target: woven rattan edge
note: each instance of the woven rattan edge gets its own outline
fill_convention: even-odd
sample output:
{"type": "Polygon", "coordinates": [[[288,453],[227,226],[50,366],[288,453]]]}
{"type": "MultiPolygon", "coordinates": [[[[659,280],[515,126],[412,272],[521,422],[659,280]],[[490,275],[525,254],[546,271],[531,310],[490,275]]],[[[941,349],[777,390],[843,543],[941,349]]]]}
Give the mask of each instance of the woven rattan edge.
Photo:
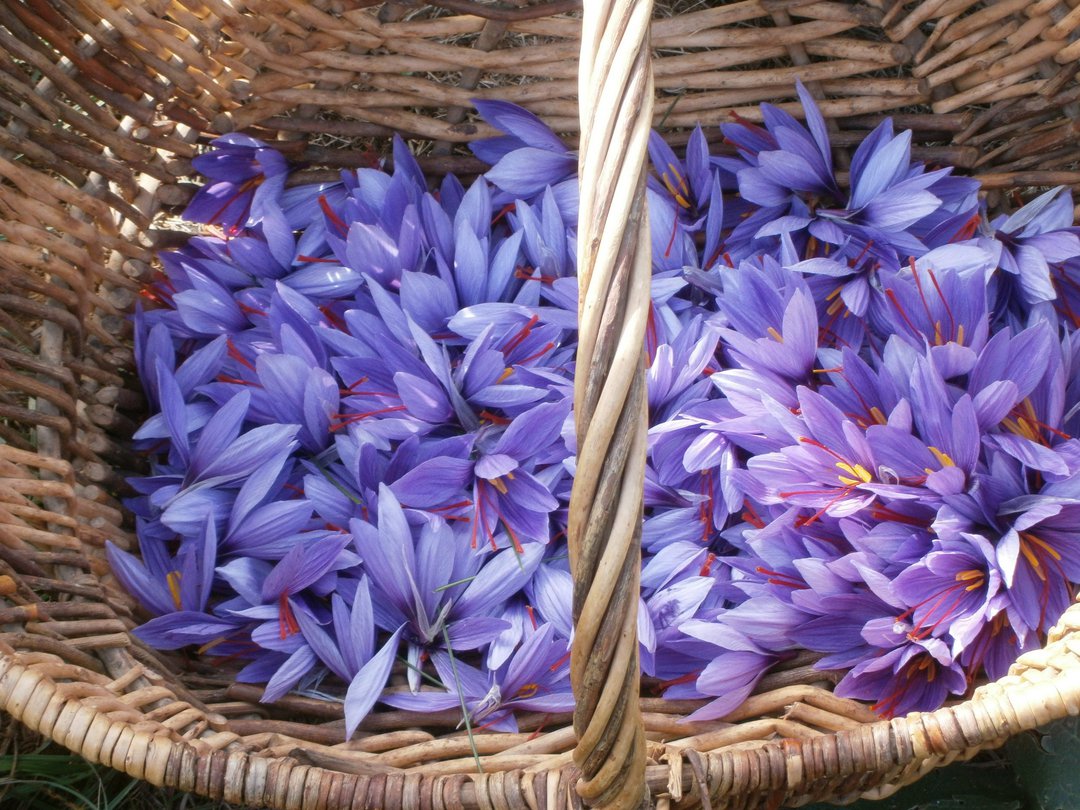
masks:
{"type": "Polygon", "coordinates": [[[185,739],[164,725],[91,706],[80,696],[65,696],[64,685],[42,672],[37,664],[25,661],[22,654],[8,650],[0,653],[0,709],[31,730],[88,759],[160,787],[170,787],[250,807],[303,808],[307,810],[337,810],[344,808],[379,810],[390,807],[429,808],[530,808],[579,806],[569,787],[576,782],[576,769],[572,767],[541,772],[519,770],[448,777],[413,770],[367,777],[304,764],[291,757],[266,758],[236,745],[215,750],[203,740],[185,739]]]}
{"type": "Polygon", "coordinates": [[[750,748],[733,747],[703,754],[675,746],[666,746],[663,756],[668,764],[649,767],[646,780],[653,797],[686,798],[691,801],[678,807],[697,807],[703,788],[712,806],[725,806],[724,796],[760,796],[769,807],[825,799],[845,803],[859,798],[882,799],[936,768],[1000,746],[1017,733],[1035,729],[1058,718],[1080,715],[1080,648],[1073,637],[1080,626],[1080,603],[1073,603],[1050,632],[1050,641],[1045,647],[1021,657],[1004,678],[976,689],[971,699],[930,712],[912,714],[813,737],[777,740],[750,748]]]}
{"type": "MultiPolygon", "coordinates": [[[[1061,618],[1045,648],[1021,658],[1006,678],[978,689],[970,700],[929,713],[918,713],[806,738],[774,740],[752,746],[702,753],[676,746],[658,746],[651,753],[663,763],[646,767],[646,783],[653,799],[681,808],[726,806],[729,797],[757,797],[775,807],[826,798],[843,802],[861,798],[883,798],[940,766],[997,747],[1017,732],[1038,728],[1053,719],[1080,714],[1080,658],[1073,636],[1080,625],[1080,604],[1074,604],[1061,618]]],[[[290,757],[268,758],[234,744],[220,747],[203,740],[184,738],[164,725],[141,719],[106,702],[92,705],[79,690],[66,689],[37,657],[8,649],[0,651],[0,708],[30,729],[87,758],[158,786],[177,788],[245,805],[326,810],[333,808],[532,808],[567,808],[580,806],[574,789],[579,775],[574,767],[452,776],[425,776],[421,768],[367,777],[302,763],[290,757]]]]}

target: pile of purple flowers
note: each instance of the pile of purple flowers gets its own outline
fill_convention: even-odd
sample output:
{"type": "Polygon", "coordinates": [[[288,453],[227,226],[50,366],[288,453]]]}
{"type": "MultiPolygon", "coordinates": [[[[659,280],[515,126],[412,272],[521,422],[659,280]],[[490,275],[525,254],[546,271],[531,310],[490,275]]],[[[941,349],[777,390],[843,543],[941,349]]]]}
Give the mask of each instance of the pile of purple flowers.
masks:
{"type": "MultiPolygon", "coordinates": [[[[142,559],[109,545],[113,572],[154,617],[135,632],[154,647],[244,659],[239,680],[266,684],[267,702],[293,690],[343,698],[349,735],[377,702],[418,712],[460,707],[473,728],[515,729],[514,711],[565,712],[573,707],[568,674],[571,590],[564,533],[575,451],[571,409],[576,331],[576,156],[537,119],[509,103],[480,102],[481,114],[507,134],[473,146],[493,168],[466,188],[451,175],[432,189],[402,141],[394,142],[393,168],[343,172],[340,183],[286,187],[287,164],[273,148],[242,135],[224,136],[194,166],[211,180],[192,200],[186,217],[221,229],[167,255],[135,321],[137,362],[154,414],[134,436],[153,473],[131,481],[142,559]]],[[[806,122],[763,104],[763,127],[741,120],[723,126],[724,153],[712,155],[700,128],[690,138],[683,161],[655,135],[648,192],[654,273],[646,350],[650,428],[639,632],[646,686],[673,698],[711,698],[691,719],[721,718],[743,701],[766,670],[802,649],[821,653],[820,668],[847,670],[836,692],[869,700],[883,716],[936,707],[1036,646],[1067,605],[1080,575],[1080,443],[1080,243],[1067,190],[1050,190],[1007,217],[987,220],[975,182],[910,161],[910,136],[885,121],[858,148],[842,185],[819,111],[800,87],[806,122]]]]}

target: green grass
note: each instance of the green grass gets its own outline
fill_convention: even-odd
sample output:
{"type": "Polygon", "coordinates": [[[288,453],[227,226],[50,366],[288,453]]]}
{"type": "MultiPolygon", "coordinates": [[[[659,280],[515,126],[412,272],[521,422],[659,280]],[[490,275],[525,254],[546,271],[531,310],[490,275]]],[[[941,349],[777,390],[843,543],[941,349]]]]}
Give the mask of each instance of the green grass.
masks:
{"type": "Polygon", "coordinates": [[[174,790],[157,788],[109,768],[92,764],[60,747],[40,740],[17,727],[4,717],[0,727],[0,792],[0,807],[4,810],[228,810],[233,807],[225,803],[195,796],[174,790]]]}

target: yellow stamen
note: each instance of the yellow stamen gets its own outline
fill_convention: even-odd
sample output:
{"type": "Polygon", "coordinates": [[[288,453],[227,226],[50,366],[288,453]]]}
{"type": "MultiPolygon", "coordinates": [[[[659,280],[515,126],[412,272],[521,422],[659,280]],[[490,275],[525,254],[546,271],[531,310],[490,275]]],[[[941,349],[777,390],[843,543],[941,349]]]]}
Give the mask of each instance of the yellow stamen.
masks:
{"type": "Polygon", "coordinates": [[[490,480],[490,482],[501,494],[506,495],[507,493],[507,488],[505,483],[499,478],[495,478],[490,480]]]}
{"type": "Polygon", "coordinates": [[[928,448],[941,465],[943,468],[956,466],[955,463],[950,456],[933,446],[929,446],[928,448]]]}
{"type": "Polygon", "coordinates": [[[1031,566],[1036,575],[1043,581],[1047,580],[1046,574],[1043,571],[1037,558],[1034,553],[1025,542],[1021,541],[1020,546],[1020,550],[1023,555],[1031,566]]]}
{"type": "Polygon", "coordinates": [[[959,324],[957,330],[957,343],[963,345],[964,341],[964,328],[963,324],[959,324]]]}
{"type": "Polygon", "coordinates": [[[180,589],[180,571],[172,571],[167,573],[166,578],[167,584],[175,606],[178,611],[182,609],[180,589]]]}
{"type": "Polygon", "coordinates": [[[881,409],[876,406],[872,406],[869,410],[870,415],[874,418],[875,422],[880,425],[887,425],[887,419],[881,409]]]}
{"type": "Polygon", "coordinates": [[[784,341],[782,335],[773,327],[771,326],[766,329],[768,335],[778,343],[783,343],[784,341]]]}
{"type": "Polygon", "coordinates": [[[497,380],[495,384],[499,384],[503,382],[512,375],[513,369],[507,366],[497,380]]]}
{"type": "Polygon", "coordinates": [[[831,316],[834,315],[844,307],[844,303],[841,298],[837,298],[832,301],[826,311],[827,314],[831,316]]]}
{"type": "Polygon", "coordinates": [[[680,189],[684,195],[689,195],[690,191],[687,183],[676,165],[669,163],[668,166],[672,173],[677,179],[680,189]]]}
{"type": "Polygon", "coordinates": [[[957,573],[955,579],[959,582],[971,582],[966,586],[965,590],[969,592],[977,590],[983,587],[985,580],[983,572],[976,569],[969,569],[957,573]]]}
{"type": "Polygon", "coordinates": [[[1018,407],[1021,413],[1014,411],[1015,419],[1009,418],[1004,419],[1001,424],[1010,432],[1036,443],[1044,443],[1039,425],[1039,421],[1029,397],[1025,398],[1018,407]]]}
{"type": "Polygon", "coordinates": [[[683,191],[682,192],[673,185],[666,173],[663,176],[663,181],[665,186],[675,199],[678,204],[685,209],[692,207],[684,195],[689,193],[681,176],[676,171],[676,176],[679,180],[679,184],[683,191]]]}
{"type": "Polygon", "coordinates": [[[533,697],[539,692],[539,686],[535,683],[527,683],[518,690],[515,697],[519,698],[528,699],[533,697]]]}
{"type": "Polygon", "coordinates": [[[197,649],[197,653],[201,655],[220,644],[226,641],[226,637],[221,636],[201,646],[197,649]]]}
{"type": "Polygon", "coordinates": [[[943,335],[940,321],[936,321],[934,325],[934,344],[939,346],[943,344],[943,335]]]}
{"type": "Polygon", "coordinates": [[[1015,420],[1007,418],[1002,420],[1001,424],[1008,432],[1018,435],[1023,435],[1021,432],[1022,428],[1015,420]]]}
{"type": "Polygon", "coordinates": [[[1028,532],[1022,532],[1020,535],[1022,539],[1033,544],[1038,546],[1052,556],[1056,561],[1060,561],[1062,558],[1060,553],[1056,551],[1053,547],[1040,538],[1028,532]]]}
{"type": "Polygon", "coordinates": [[[826,296],[826,300],[831,301],[838,297],[842,290],[842,285],[838,286],[826,296]]]}
{"type": "Polygon", "coordinates": [[[872,476],[862,464],[849,464],[845,462],[837,462],[835,466],[852,477],[840,476],[839,480],[846,485],[851,486],[856,486],[860,483],[870,483],[872,480],[872,476]]]}

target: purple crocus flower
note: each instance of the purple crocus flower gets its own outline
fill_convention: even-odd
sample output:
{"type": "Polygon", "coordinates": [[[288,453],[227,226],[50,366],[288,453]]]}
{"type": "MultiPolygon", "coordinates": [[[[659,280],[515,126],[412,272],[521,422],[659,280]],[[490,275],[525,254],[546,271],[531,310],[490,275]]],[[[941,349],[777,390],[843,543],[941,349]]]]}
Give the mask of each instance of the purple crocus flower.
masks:
{"type": "Polygon", "coordinates": [[[111,569],[128,592],[134,595],[143,607],[156,615],[163,615],[178,611],[205,611],[213,583],[213,573],[217,550],[217,537],[213,519],[205,515],[201,531],[195,537],[182,541],[179,550],[171,556],[163,539],[149,532],[143,532],[140,547],[142,561],[109,541],[106,542],[106,551],[111,569]]]}
{"type": "Polygon", "coordinates": [[[996,253],[981,245],[949,245],[926,253],[907,268],[881,277],[881,294],[870,313],[870,319],[876,333],[880,335],[899,334],[920,348],[928,344],[947,376],[964,372],[974,360],[973,352],[979,352],[989,335],[988,305],[985,290],[985,280],[997,261],[996,253]]]}
{"type": "MultiPolygon", "coordinates": [[[[446,639],[454,650],[472,650],[491,642],[508,624],[491,614],[509,597],[522,589],[542,559],[544,546],[531,542],[520,550],[507,549],[484,560],[469,548],[468,541],[451,530],[445,521],[435,517],[425,520],[417,536],[411,527],[397,499],[387,485],[380,485],[378,504],[378,526],[354,518],[350,523],[355,546],[372,581],[376,624],[389,631],[404,625],[410,663],[417,668],[422,650],[439,648],[446,639]]],[[[414,690],[419,686],[419,669],[410,669],[410,682],[414,690]]]]}
{"type": "Polygon", "coordinates": [[[1007,217],[1003,216],[996,218],[989,223],[995,238],[1002,246],[999,269],[1008,276],[997,276],[1004,287],[1003,293],[1008,296],[1008,288],[1014,288],[1023,306],[1029,308],[1041,302],[1053,301],[1057,296],[1051,273],[1051,265],[1060,264],[1080,256],[1080,238],[1073,228],[1073,200],[1070,192],[1063,187],[1058,187],[1044,193],[1007,217]]]}
{"type": "Polygon", "coordinates": [[[548,486],[531,471],[522,465],[522,461],[545,451],[554,444],[564,447],[561,437],[562,429],[569,412],[569,401],[541,404],[514,419],[496,441],[488,446],[480,439],[480,454],[474,465],[473,503],[474,513],[471,529],[471,544],[474,549],[485,540],[497,549],[496,532],[500,523],[506,531],[515,550],[521,554],[525,542],[546,542],[550,536],[549,515],[560,506],[548,486]]]}
{"type": "Polygon", "coordinates": [[[981,671],[985,671],[987,677],[994,680],[1004,677],[1013,663],[1024,653],[1038,648],[1039,642],[1037,634],[1033,632],[1025,632],[1026,628],[1022,627],[1020,632],[1011,624],[1009,611],[1004,610],[996,613],[980,630],[960,654],[959,661],[972,678],[981,671]]]}
{"type": "Polygon", "coordinates": [[[814,302],[807,287],[773,261],[766,259],[762,270],[746,263],[730,270],[725,277],[723,298],[718,302],[727,318],[729,326],[720,331],[720,337],[737,364],[758,374],[770,373],[784,380],[799,382],[807,380],[813,367],[817,348],[818,324],[814,302]]]}
{"type": "Polygon", "coordinates": [[[910,618],[913,625],[911,633],[913,638],[939,637],[947,633],[954,639],[953,655],[969,645],[983,628],[1004,606],[1001,599],[996,598],[1002,586],[1002,576],[998,569],[995,549],[987,539],[976,534],[965,534],[948,541],[942,541],[921,561],[902,572],[893,582],[895,592],[909,609],[897,620],[910,618]]]}
{"type": "Polygon", "coordinates": [[[750,127],[740,123],[721,125],[725,138],[734,144],[750,165],[737,173],[740,196],[775,214],[797,214],[808,211],[800,196],[839,200],[841,195],[833,173],[831,150],[823,117],[803,85],[798,82],[797,90],[807,121],[805,126],[785,112],[769,104],[760,105],[766,128],[750,127]]]}
{"type": "Polygon", "coordinates": [[[468,710],[470,723],[474,729],[515,732],[518,728],[512,711],[567,712],[574,710],[574,701],[569,682],[569,658],[566,641],[556,635],[553,625],[545,623],[527,635],[519,648],[496,670],[481,671],[460,660],[452,658],[452,653],[440,650],[432,653],[432,660],[445,691],[389,692],[381,699],[389,705],[417,712],[427,712],[458,708],[464,703],[468,710]]]}
{"type": "Polygon", "coordinates": [[[289,166],[280,153],[258,140],[236,133],[231,133],[214,140],[211,152],[193,159],[193,166],[215,181],[200,188],[184,213],[186,219],[222,225],[227,236],[238,236],[247,231],[260,235],[277,266],[288,267],[296,250],[291,230],[280,203],[289,166]]]}
{"type": "Polygon", "coordinates": [[[1080,580],[1080,548],[1076,542],[1075,529],[1080,519],[1080,501],[1074,497],[1062,498],[1054,495],[1055,485],[1051,483],[1039,495],[1019,496],[1000,504],[998,517],[1011,523],[998,542],[997,553],[1004,582],[1017,613],[1027,625],[1042,633],[1062,614],[1071,602],[1072,594],[1070,583],[1080,580]]]}
{"type": "MultiPolygon", "coordinates": [[[[577,174],[577,157],[541,120],[523,108],[508,102],[475,99],[473,103],[486,121],[508,134],[492,138],[473,141],[469,146],[475,155],[493,167],[486,175],[491,182],[516,199],[529,200],[547,187],[563,185],[577,174]]],[[[576,185],[574,191],[575,204],[573,213],[576,218],[576,185]]]]}
{"type": "MultiPolygon", "coordinates": [[[[788,634],[803,619],[801,612],[778,601],[764,597],[748,600],[737,607],[721,613],[715,621],[691,620],[681,624],[679,630],[695,642],[679,644],[676,649],[684,653],[692,649],[708,662],[694,683],[695,696],[708,696],[716,698],[689,716],[688,721],[710,720],[722,718],[738,707],[748,696],[769,667],[783,657],[782,652],[792,647],[788,634]]],[[[669,690],[667,697],[677,697],[669,690]]],[[[689,696],[684,691],[679,697],[689,696]]]]}
{"type": "Polygon", "coordinates": [[[403,626],[395,630],[383,646],[376,653],[374,615],[368,578],[362,578],[356,585],[351,609],[336,592],[332,597],[331,632],[327,632],[309,612],[302,608],[295,611],[295,619],[303,636],[320,660],[336,675],[349,684],[344,703],[346,723],[346,739],[351,738],[357,727],[374,705],[385,685],[393,664],[403,626]]]}
{"type": "Polygon", "coordinates": [[[189,220],[223,225],[229,233],[235,233],[253,221],[257,221],[273,210],[283,189],[288,166],[281,153],[258,140],[238,133],[231,133],[213,140],[211,151],[192,160],[192,167],[215,182],[202,186],[185,210],[184,217],[189,220]]]}
{"type": "MultiPolygon", "coordinates": [[[[152,307],[136,315],[136,350],[154,413],[135,439],[151,456],[152,476],[132,481],[143,563],[110,546],[117,575],[156,616],[136,632],[162,649],[197,644],[249,661],[238,677],[265,684],[267,701],[294,689],[341,690],[350,734],[379,698],[400,647],[407,662],[408,692],[391,690],[387,703],[423,711],[461,706],[478,726],[512,730],[514,709],[569,710],[564,656],[573,631],[562,528],[574,470],[571,401],[576,320],[576,156],[536,117],[511,104],[479,102],[480,113],[507,134],[474,146],[493,169],[467,188],[450,176],[433,192],[403,140],[395,139],[393,174],[374,167],[342,173],[340,182],[283,189],[285,161],[258,141],[232,135],[195,163],[215,181],[196,197],[191,216],[222,222],[229,238],[202,236],[162,259],[163,273],[144,291],[152,307]],[[440,691],[420,690],[423,677],[442,679],[440,691]]],[[[1037,643],[1080,572],[1070,537],[1078,506],[1080,333],[1061,335],[1055,313],[1071,318],[1080,252],[1067,197],[1057,189],[990,227],[981,226],[975,182],[911,162],[910,137],[884,122],[855,152],[849,193],[838,186],[825,122],[806,89],[798,86],[806,123],[765,105],[763,127],[740,121],[723,129],[738,154],[712,156],[700,128],[691,135],[683,161],[654,134],[649,196],[653,270],[646,348],[650,423],[639,634],[642,663],[669,698],[716,698],[694,718],[719,718],[749,693],[767,668],[801,647],[825,653],[822,667],[854,667],[840,691],[866,696],[884,713],[933,706],[1037,643]]]]}
{"type": "Polygon", "coordinates": [[[936,637],[908,642],[858,664],[836,685],[835,693],[843,697],[860,698],[875,701],[873,709],[886,717],[899,716],[912,711],[929,710],[939,707],[949,694],[962,695],[967,691],[967,680],[958,662],[951,656],[945,643],[936,637]]]}

